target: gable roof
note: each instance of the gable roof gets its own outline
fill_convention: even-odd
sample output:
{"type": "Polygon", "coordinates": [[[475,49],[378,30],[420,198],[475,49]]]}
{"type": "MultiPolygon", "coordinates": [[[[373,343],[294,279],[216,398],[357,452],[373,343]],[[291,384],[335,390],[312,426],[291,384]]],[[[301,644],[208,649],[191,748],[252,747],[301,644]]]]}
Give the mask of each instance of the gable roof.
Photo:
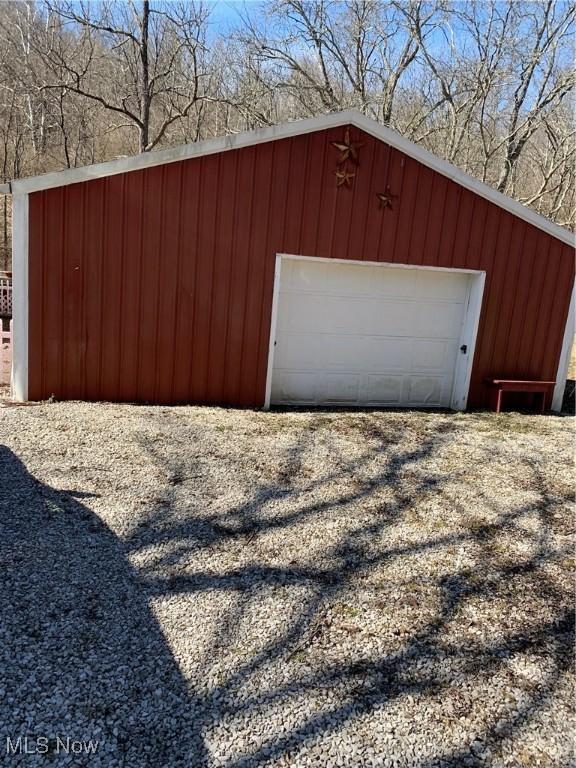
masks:
{"type": "Polygon", "coordinates": [[[404,138],[398,133],[355,110],[348,110],[318,117],[276,125],[238,134],[225,136],[97,164],[13,181],[0,190],[16,195],[34,192],[160,165],[208,155],[346,125],[352,125],[477,194],[567,244],[574,245],[576,241],[575,234],[480,181],[414,143],[404,138]]]}

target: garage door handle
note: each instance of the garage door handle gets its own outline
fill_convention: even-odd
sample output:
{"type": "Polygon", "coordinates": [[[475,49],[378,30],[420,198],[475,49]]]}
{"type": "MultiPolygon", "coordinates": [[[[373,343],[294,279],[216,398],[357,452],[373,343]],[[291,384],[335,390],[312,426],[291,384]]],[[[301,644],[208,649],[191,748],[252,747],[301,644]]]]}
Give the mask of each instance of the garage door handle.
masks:
{"type": "Polygon", "coordinates": [[[468,345],[464,344],[460,347],[460,351],[464,354],[468,353],[467,352],[467,346],[468,345]]]}

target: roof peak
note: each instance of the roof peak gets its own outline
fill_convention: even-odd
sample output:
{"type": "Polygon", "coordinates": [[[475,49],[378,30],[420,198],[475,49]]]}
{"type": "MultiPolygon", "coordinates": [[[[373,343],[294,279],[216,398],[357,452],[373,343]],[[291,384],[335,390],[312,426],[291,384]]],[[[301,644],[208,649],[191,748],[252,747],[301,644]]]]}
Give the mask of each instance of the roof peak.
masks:
{"type": "Polygon", "coordinates": [[[455,166],[403,137],[399,133],[354,109],[344,111],[257,129],[246,132],[222,136],[193,143],[117,159],[93,165],[51,173],[10,182],[9,191],[15,195],[26,194],[90,180],[204,156],[315,132],[345,125],[352,125],[475,193],[569,245],[574,245],[576,235],[459,169],[455,166]]]}

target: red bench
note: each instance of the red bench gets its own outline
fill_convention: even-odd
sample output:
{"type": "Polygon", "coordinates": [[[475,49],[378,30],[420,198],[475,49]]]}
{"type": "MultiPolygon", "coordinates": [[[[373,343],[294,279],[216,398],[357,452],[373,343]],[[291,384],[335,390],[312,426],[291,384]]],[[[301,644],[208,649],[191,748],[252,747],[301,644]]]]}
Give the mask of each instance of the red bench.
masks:
{"type": "Polygon", "coordinates": [[[498,413],[501,411],[503,396],[503,392],[527,392],[541,395],[540,400],[540,413],[544,413],[547,401],[556,383],[555,381],[519,380],[493,379],[487,379],[486,382],[490,389],[490,405],[491,409],[498,413]]]}

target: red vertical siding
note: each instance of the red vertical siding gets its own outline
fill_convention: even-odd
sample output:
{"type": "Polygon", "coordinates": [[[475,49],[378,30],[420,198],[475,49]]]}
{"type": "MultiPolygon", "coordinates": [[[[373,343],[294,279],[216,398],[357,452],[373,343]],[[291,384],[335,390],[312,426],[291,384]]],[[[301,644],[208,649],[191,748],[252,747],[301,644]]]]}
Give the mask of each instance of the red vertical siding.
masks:
{"type": "Polygon", "coordinates": [[[485,404],[484,378],[490,375],[550,378],[555,376],[574,275],[574,254],[570,247],[381,142],[350,127],[351,139],[363,143],[353,185],[337,187],[335,174],[338,152],[330,142],[343,139],[343,127],[30,194],[29,276],[29,392],[32,399],[48,397],[139,401],[221,403],[258,407],[264,401],[275,257],[278,252],[315,256],[485,270],[486,284],[469,399],[472,406],[485,404]],[[377,195],[388,190],[394,195],[392,209],[380,207],[377,195]]]}

